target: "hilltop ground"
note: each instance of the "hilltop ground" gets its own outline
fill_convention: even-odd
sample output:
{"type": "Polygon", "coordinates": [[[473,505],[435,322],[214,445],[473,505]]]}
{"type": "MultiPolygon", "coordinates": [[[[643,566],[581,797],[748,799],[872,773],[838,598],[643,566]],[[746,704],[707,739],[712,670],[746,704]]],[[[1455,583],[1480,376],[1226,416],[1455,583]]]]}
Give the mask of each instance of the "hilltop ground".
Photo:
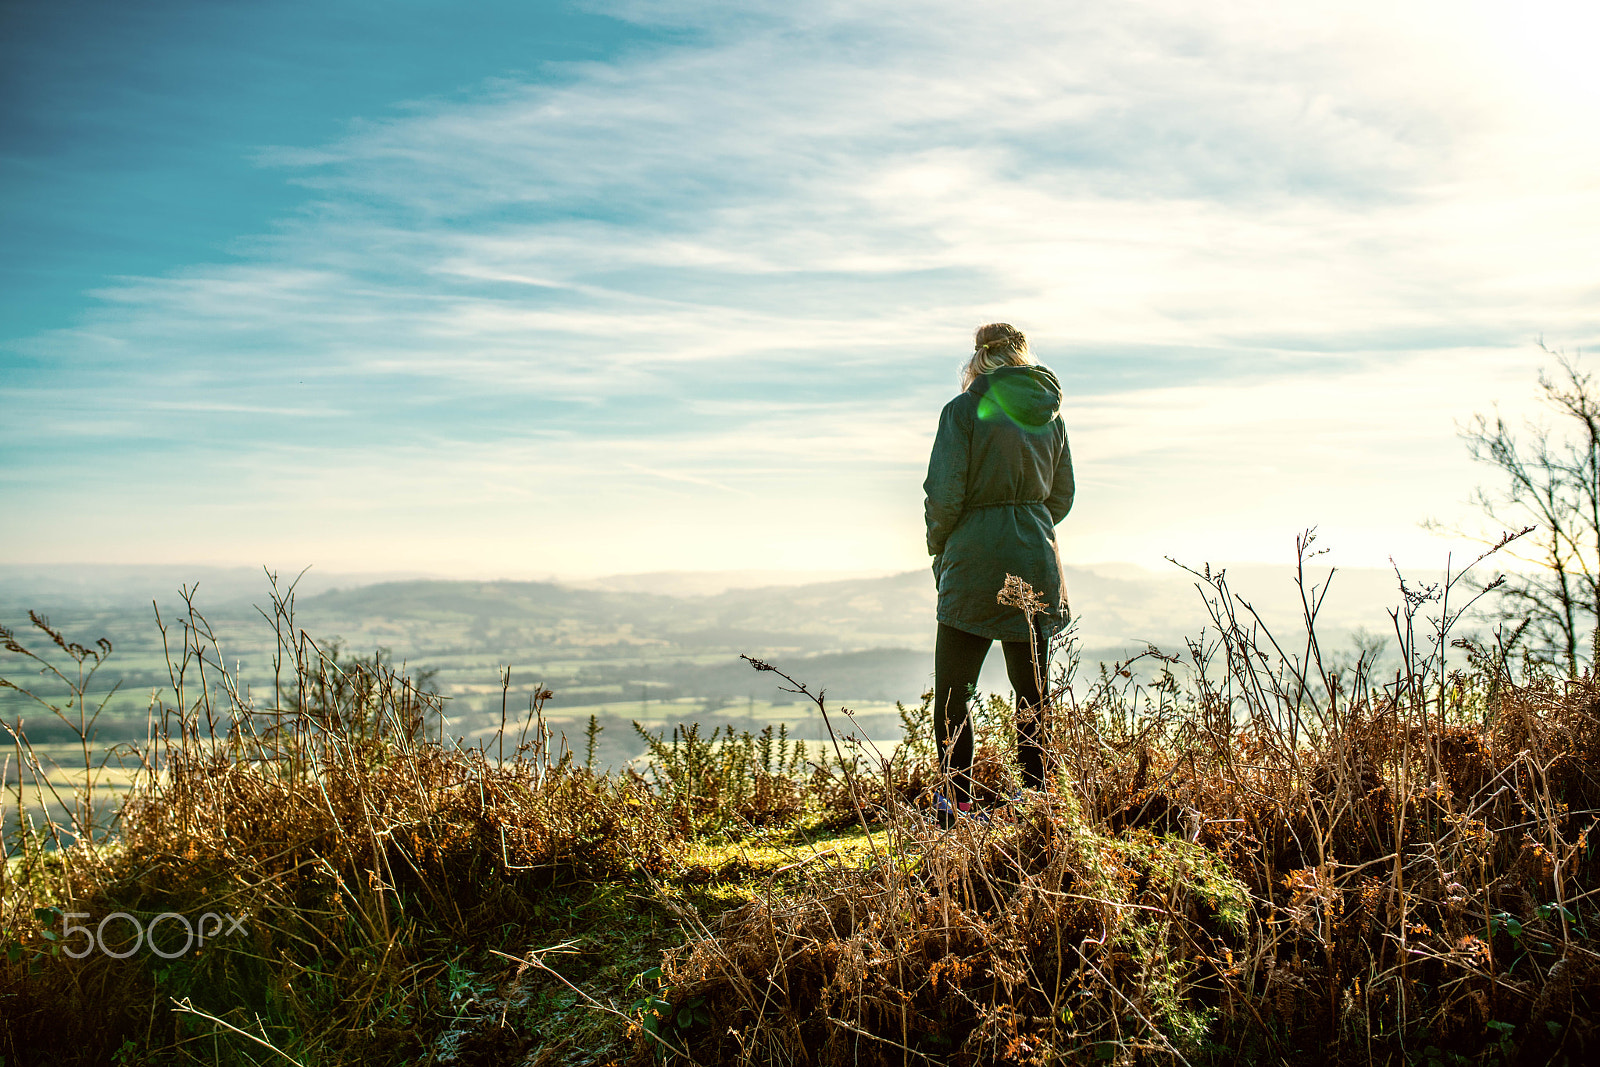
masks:
{"type": "MultiPolygon", "coordinates": [[[[1594,938],[1600,865],[1590,834],[1600,813],[1600,687],[1589,674],[1567,679],[1471,643],[1447,663],[1450,633],[1408,650],[1391,677],[1352,657],[1321,659],[1315,640],[1273,646],[1212,577],[1213,639],[1192,642],[1185,657],[1109,665],[1079,678],[1070,649],[1053,683],[1054,787],[1017,797],[1006,759],[1011,709],[994,700],[977,717],[986,818],[942,828],[929,813],[936,781],[926,706],[900,709],[900,749],[878,751],[831,702],[818,701],[838,739],[802,752],[783,734],[683,732],[653,741],[643,773],[601,773],[585,739],[550,734],[534,691],[531,720],[471,745],[439,732],[439,699],[385,662],[330,657],[274,606],[281,684],[272,692],[236,685],[202,616],[169,620],[172,674],[149,741],[131,753],[127,799],[114,826],[99,822],[87,795],[60,797],[54,826],[36,809],[8,845],[0,908],[0,1053],[7,1063],[867,1063],[1586,1063],[1597,1047],[1600,969],[1594,938]]],[[[104,652],[43,625],[5,640],[17,664],[96,668],[104,652]]],[[[91,682],[54,701],[69,732],[91,682]]],[[[767,683],[779,676],[760,661],[742,667],[767,683]]],[[[19,742],[25,775],[41,776],[19,742]]]]}

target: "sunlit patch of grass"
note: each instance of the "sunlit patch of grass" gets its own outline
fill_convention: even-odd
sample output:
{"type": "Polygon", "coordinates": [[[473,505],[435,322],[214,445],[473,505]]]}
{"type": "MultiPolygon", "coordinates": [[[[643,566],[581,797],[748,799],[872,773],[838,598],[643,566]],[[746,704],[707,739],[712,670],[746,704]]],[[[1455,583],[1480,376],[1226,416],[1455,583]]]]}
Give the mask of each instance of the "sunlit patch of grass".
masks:
{"type": "Polygon", "coordinates": [[[1243,933],[1249,918],[1251,902],[1248,888],[1217,854],[1201,845],[1169,834],[1158,835],[1146,830],[1135,829],[1118,836],[1101,836],[1102,846],[1119,857],[1120,862],[1138,871],[1146,880],[1145,892],[1164,900],[1175,894],[1191,894],[1215,916],[1219,923],[1237,933],[1243,933]]]}

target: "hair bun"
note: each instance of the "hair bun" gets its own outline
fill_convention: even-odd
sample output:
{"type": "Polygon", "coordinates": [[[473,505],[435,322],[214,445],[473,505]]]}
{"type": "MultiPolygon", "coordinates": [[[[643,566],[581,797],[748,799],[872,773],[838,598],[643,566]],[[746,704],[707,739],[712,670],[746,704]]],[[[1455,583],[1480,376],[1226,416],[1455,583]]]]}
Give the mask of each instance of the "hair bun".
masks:
{"type": "Polygon", "coordinates": [[[975,351],[982,352],[999,347],[1017,349],[1026,345],[1026,339],[1024,335],[1013,327],[1003,326],[1004,331],[999,336],[975,344],[975,351]]]}
{"type": "Polygon", "coordinates": [[[1033,363],[1025,335],[1009,323],[997,322],[979,327],[974,335],[974,352],[962,370],[961,383],[963,390],[967,389],[978,376],[1007,365],[1019,366],[1033,363]]]}

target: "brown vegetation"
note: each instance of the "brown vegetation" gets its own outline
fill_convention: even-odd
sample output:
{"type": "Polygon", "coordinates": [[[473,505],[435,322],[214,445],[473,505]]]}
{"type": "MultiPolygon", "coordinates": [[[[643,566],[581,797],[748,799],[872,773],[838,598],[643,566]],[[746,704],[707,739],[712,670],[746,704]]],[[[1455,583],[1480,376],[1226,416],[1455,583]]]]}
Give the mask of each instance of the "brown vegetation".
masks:
{"type": "Polygon", "coordinates": [[[1314,623],[1323,588],[1305,584],[1306,628],[1291,647],[1265,630],[1218,573],[1196,574],[1216,624],[1179,658],[1154,652],[1081,679],[1069,651],[1053,681],[1055,789],[1014,799],[1004,703],[979,714],[979,776],[994,807],[946,832],[926,818],[934,775],[925,710],[906,709],[907,743],[888,758],[851,738],[849,719],[814,697],[838,732],[829,753],[800,761],[769,738],[662,739],[647,775],[597,775],[545,736],[538,713],[475,749],[442,743],[431,698],[379,663],[330,659],[277,613],[286,681],[269,701],[231,690],[198,615],[190,617],[139,785],[112,839],[51,850],[24,832],[6,866],[0,937],[15,947],[0,969],[0,1050],[9,1064],[71,1060],[287,1062],[990,1063],[1584,1063],[1600,1045],[1594,825],[1600,814],[1600,679],[1533,666],[1516,677],[1493,641],[1451,643],[1454,582],[1407,593],[1394,618],[1400,657],[1380,674],[1370,653],[1339,658],[1320,648],[1314,623]],[[247,913],[250,934],[176,961],[53,953],[34,908],[86,913],[247,913]]]}
{"type": "Polygon", "coordinates": [[[1377,685],[1370,662],[1326,663],[1315,642],[1316,589],[1308,589],[1304,656],[1283,655],[1219,574],[1199,573],[1219,633],[1189,648],[1190,687],[1179,689],[1172,659],[1150,687],[1137,686],[1127,664],[1103,673],[1082,700],[1068,677],[1055,694],[1062,792],[1031,796],[1006,820],[938,833],[906,807],[884,825],[879,863],[823,869],[801,891],[751,902],[672,955],[666,973],[676,989],[704,1002],[713,1022],[684,1048],[700,1062],[943,1063],[1166,1062],[1580,1062],[1595,1047],[1600,974],[1592,933],[1598,870],[1590,835],[1600,811],[1600,686],[1590,672],[1571,679],[1537,673],[1513,685],[1485,650],[1467,643],[1478,672],[1446,672],[1450,586],[1413,593],[1395,619],[1404,637],[1437,601],[1433,644],[1413,650],[1387,685],[1377,685]]]}

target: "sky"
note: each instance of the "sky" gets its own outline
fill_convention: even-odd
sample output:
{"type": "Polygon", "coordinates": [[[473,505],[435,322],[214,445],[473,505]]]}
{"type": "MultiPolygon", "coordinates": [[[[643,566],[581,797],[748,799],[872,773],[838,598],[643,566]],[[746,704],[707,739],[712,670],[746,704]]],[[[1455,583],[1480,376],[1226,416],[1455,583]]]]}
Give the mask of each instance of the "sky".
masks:
{"type": "Polygon", "coordinates": [[[0,26],[0,563],[175,563],[525,577],[733,568],[892,571],[924,566],[921,485],[933,432],[979,323],[1012,321],[1061,379],[1079,490],[1059,537],[1068,562],[1286,561],[1307,526],[1343,565],[1439,566],[1472,545],[1419,528],[1425,518],[1476,530],[1468,493],[1493,473],[1473,467],[1456,431],[1478,411],[1530,417],[1544,345],[1579,355],[1600,337],[1600,79],[1591,57],[1598,15],[1579,3],[900,3],[502,3],[1,1],[0,26]]]}

